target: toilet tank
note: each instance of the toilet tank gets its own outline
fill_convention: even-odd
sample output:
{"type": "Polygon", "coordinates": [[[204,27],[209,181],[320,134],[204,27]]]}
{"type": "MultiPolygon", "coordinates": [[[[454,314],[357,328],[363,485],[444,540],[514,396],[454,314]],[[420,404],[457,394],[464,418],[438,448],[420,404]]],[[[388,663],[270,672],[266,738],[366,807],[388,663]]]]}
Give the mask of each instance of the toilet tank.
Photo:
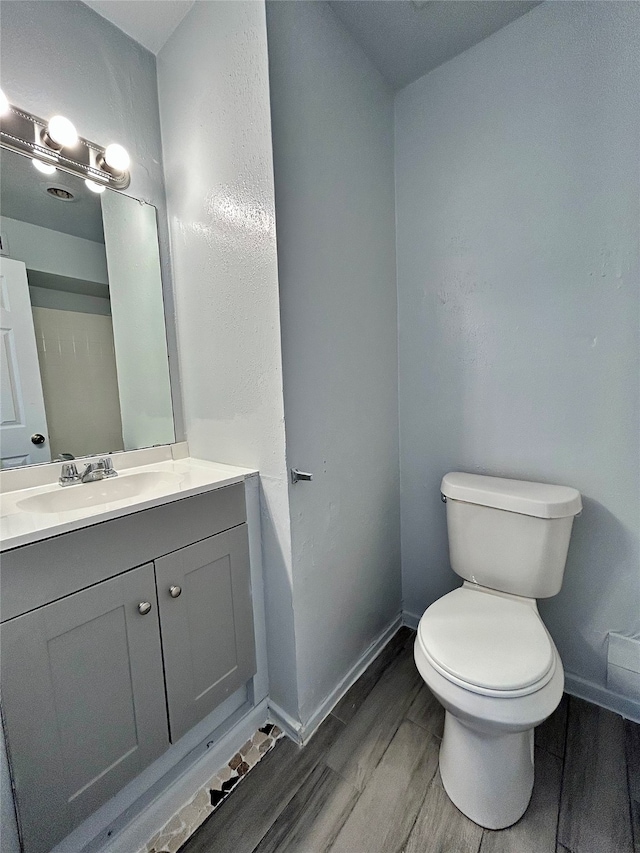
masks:
{"type": "Polygon", "coordinates": [[[445,498],[451,566],[458,575],[468,581],[500,591],[532,598],[544,598],[556,595],[561,589],[573,520],[582,508],[580,492],[569,487],[455,472],[444,476],[440,489],[445,498]]]}

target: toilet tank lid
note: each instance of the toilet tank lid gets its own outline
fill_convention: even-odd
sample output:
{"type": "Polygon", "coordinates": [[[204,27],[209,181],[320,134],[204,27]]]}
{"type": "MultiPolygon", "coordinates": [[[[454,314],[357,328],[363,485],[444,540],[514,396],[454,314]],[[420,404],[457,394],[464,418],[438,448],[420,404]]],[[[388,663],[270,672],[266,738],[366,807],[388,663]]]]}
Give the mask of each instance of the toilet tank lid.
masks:
{"type": "Polygon", "coordinates": [[[578,515],[582,508],[581,495],[576,489],[570,487],[458,472],[445,474],[441,484],[441,492],[447,498],[537,517],[551,519],[578,515]]]}

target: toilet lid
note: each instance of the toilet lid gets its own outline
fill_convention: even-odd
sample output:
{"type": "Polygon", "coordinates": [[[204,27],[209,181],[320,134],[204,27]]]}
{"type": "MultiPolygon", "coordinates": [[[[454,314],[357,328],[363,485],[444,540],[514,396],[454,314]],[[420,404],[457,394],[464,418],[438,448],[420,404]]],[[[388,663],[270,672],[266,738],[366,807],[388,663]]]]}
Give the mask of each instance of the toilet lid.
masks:
{"type": "Polygon", "coordinates": [[[419,632],[423,647],[434,663],[454,680],[463,682],[471,689],[475,686],[493,691],[513,691],[528,687],[541,681],[551,672],[554,660],[552,643],[536,611],[527,604],[511,599],[462,587],[443,597],[429,607],[420,621],[419,632]]]}

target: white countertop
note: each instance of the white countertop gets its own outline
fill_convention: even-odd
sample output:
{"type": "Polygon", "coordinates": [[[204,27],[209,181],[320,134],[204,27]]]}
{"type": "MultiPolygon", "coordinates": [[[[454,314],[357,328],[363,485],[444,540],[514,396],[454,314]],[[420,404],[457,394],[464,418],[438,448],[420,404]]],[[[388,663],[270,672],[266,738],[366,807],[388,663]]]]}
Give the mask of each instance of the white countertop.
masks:
{"type": "MultiPolygon", "coordinates": [[[[4,492],[0,497],[0,552],[115,518],[243,481],[249,476],[257,474],[256,470],[203,461],[191,458],[184,458],[125,468],[117,476],[124,478],[131,475],[149,472],[163,473],[173,475],[142,495],[62,512],[38,512],[26,511],[17,505],[27,498],[61,490],[57,483],[4,492]]],[[[68,489],[91,489],[92,483],[64,487],[68,489]]]]}

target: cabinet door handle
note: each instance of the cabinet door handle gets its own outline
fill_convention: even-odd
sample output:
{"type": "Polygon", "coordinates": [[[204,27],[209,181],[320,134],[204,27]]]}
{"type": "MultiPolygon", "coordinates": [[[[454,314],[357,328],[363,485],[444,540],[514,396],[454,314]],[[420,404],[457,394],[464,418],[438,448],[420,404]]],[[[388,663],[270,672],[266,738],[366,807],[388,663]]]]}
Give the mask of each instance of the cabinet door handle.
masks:
{"type": "Polygon", "coordinates": [[[180,586],[176,585],[172,585],[169,589],[170,596],[173,598],[176,598],[180,596],[182,591],[180,586]]]}
{"type": "Polygon", "coordinates": [[[141,615],[145,615],[149,613],[152,607],[151,603],[147,601],[144,601],[138,604],[138,611],[141,615]]]}

